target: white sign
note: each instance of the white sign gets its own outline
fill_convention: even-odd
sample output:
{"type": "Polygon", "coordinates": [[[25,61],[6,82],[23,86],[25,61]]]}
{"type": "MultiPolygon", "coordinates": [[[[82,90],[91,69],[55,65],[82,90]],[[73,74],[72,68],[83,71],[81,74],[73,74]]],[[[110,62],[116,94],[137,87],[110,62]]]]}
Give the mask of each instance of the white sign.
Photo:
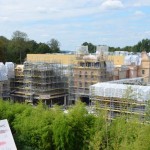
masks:
{"type": "Polygon", "coordinates": [[[17,150],[13,137],[8,123],[7,119],[3,120],[0,120],[0,150],[17,150]]]}

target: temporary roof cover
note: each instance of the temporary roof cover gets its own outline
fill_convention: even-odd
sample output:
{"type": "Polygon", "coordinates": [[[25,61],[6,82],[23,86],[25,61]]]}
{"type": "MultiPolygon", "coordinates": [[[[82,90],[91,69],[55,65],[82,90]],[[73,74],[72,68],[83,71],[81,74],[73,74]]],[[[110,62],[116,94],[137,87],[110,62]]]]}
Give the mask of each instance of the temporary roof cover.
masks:
{"type": "Polygon", "coordinates": [[[131,98],[140,102],[149,100],[150,98],[150,86],[131,85],[125,84],[121,84],[105,82],[103,83],[98,83],[90,86],[90,95],[93,96],[111,97],[120,98],[125,98],[125,94],[128,88],[130,87],[132,89],[132,93],[129,94],[133,96],[131,98]]]}
{"type": "Polygon", "coordinates": [[[0,150],[17,150],[13,137],[8,123],[7,119],[3,120],[0,120],[0,150]]]}

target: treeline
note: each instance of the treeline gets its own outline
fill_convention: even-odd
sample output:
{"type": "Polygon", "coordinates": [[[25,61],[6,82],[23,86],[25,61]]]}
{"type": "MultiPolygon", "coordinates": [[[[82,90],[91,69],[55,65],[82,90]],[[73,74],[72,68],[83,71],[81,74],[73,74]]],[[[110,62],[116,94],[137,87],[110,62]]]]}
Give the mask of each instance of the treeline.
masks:
{"type": "Polygon", "coordinates": [[[150,150],[150,124],[144,123],[139,122],[136,118],[128,119],[124,116],[112,121],[108,121],[106,118],[106,112],[102,112],[99,109],[95,110],[97,115],[89,114],[84,104],[79,102],[74,106],[68,110],[68,113],[64,113],[58,106],[50,109],[45,106],[41,103],[35,107],[24,104],[13,103],[0,100],[0,119],[8,119],[11,128],[18,150],[81,150],[150,150]]]}
{"type": "Polygon", "coordinates": [[[60,51],[60,44],[58,40],[54,39],[52,39],[46,43],[37,43],[36,41],[29,39],[27,34],[23,32],[17,31],[16,31],[12,34],[12,38],[10,40],[3,36],[0,36],[0,62],[13,61],[11,62],[18,63],[22,63],[25,61],[26,55],[26,54],[31,53],[59,53],[60,51]]]}
{"type": "MultiPolygon", "coordinates": [[[[117,51],[121,51],[136,52],[134,53],[144,51],[150,52],[150,39],[143,39],[143,40],[138,42],[138,43],[133,46],[126,46],[122,48],[118,47],[109,47],[109,51],[112,52],[117,51]]],[[[81,45],[88,46],[88,49],[90,53],[95,53],[96,51],[96,45],[93,44],[89,42],[89,43],[87,42],[85,42],[81,45]]]]}

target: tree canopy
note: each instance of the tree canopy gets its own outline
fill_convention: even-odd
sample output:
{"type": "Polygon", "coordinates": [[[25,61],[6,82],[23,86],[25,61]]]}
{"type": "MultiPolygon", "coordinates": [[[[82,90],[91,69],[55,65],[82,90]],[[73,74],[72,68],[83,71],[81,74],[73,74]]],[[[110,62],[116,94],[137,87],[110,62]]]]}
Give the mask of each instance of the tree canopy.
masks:
{"type": "MultiPolygon", "coordinates": [[[[109,51],[112,52],[117,51],[121,51],[136,52],[134,53],[138,52],[147,51],[145,52],[150,52],[150,39],[143,39],[136,44],[132,46],[126,46],[122,48],[118,47],[109,47],[109,51]]],[[[91,53],[95,52],[96,48],[96,45],[95,45],[91,43],[85,42],[81,45],[86,45],[84,46],[88,45],[90,47],[88,49],[90,53],[91,53]]]]}
{"type": "Polygon", "coordinates": [[[48,42],[48,44],[52,53],[59,53],[60,51],[60,42],[57,40],[53,38],[48,42]]]}
{"type": "MultiPolygon", "coordinates": [[[[149,143],[150,135],[150,124],[144,122],[142,123],[137,120],[139,119],[133,117],[130,119],[123,115],[111,121],[107,119],[107,112],[101,110],[97,107],[95,110],[96,115],[88,113],[86,107],[82,102],[78,102],[73,106],[68,109],[68,113],[64,113],[60,106],[56,106],[51,109],[47,107],[40,102],[36,108],[30,105],[14,103],[10,101],[4,101],[0,100],[0,119],[6,119],[7,117],[9,123],[18,149],[25,150],[56,150],[106,150],[150,150],[150,141],[149,143]]],[[[150,121],[148,117],[146,121],[150,121]]]]}
{"type": "Polygon", "coordinates": [[[85,42],[81,45],[86,46],[88,46],[88,49],[89,53],[95,53],[96,51],[96,46],[91,43],[85,42]]]}
{"type": "MultiPolygon", "coordinates": [[[[41,43],[43,42],[38,43],[35,41],[29,38],[27,34],[24,32],[19,31],[15,31],[14,33],[13,31],[12,37],[10,40],[3,36],[0,36],[0,61],[2,62],[11,61],[15,63],[23,63],[26,57],[26,54],[30,53],[34,54],[39,53],[43,54],[44,53],[59,53],[61,52],[60,47],[60,42],[56,39],[53,38],[51,39],[46,43],[41,43]]],[[[145,51],[150,52],[150,39],[143,39],[136,44],[132,46],[126,46],[122,48],[118,47],[109,47],[109,51],[111,52],[118,51],[140,52],[144,50],[145,51]]],[[[95,53],[96,51],[96,45],[90,42],[85,42],[81,45],[88,46],[89,53],[95,53]]]]}
{"type": "Polygon", "coordinates": [[[0,61],[2,62],[9,61],[13,61],[11,62],[22,64],[24,61],[26,57],[26,54],[31,53],[33,54],[38,53],[59,53],[60,51],[60,42],[57,40],[53,38],[48,42],[46,43],[37,43],[36,41],[29,39],[27,34],[24,32],[18,31],[14,31],[12,35],[12,37],[9,41],[6,37],[2,36],[0,36],[0,61]]]}

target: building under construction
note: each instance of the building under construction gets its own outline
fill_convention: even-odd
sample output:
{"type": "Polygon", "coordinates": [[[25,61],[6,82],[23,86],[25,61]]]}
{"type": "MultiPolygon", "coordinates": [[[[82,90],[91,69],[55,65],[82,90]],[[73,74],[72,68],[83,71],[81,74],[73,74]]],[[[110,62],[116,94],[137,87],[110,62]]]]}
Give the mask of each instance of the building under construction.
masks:
{"type": "Polygon", "coordinates": [[[88,54],[88,48],[87,46],[83,46],[79,48],[76,53],[76,64],[72,63],[72,64],[70,67],[69,86],[69,97],[70,103],[74,103],[76,99],[81,99],[81,101],[86,103],[88,104],[90,103],[89,96],[89,86],[94,84],[98,82],[102,82],[109,81],[113,79],[113,74],[112,76],[113,70],[113,64],[112,62],[107,60],[106,56],[104,55],[103,54],[102,50],[108,47],[103,46],[101,47],[97,47],[100,49],[97,49],[97,54],[95,55],[88,54]]]}
{"type": "Polygon", "coordinates": [[[16,75],[14,85],[15,83],[14,91],[12,94],[13,99],[17,101],[24,101],[33,103],[37,103],[39,100],[43,100],[46,104],[51,106],[55,103],[60,104],[65,104],[66,106],[67,96],[67,79],[64,75],[63,68],[61,64],[56,62],[52,62],[46,63],[39,62],[33,63],[29,62],[25,62],[23,67],[21,66],[17,66],[16,69],[16,75]]]}
{"type": "Polygon", "coordinates": [[[6,62],[4,65],[1,61],[0,63],[0,98],[5,99],[3,100],[8,99],[10,99],[11,88],[11,84],[14,79],[14,64],[11,62],[6,62]]]}
{"type": "Polygon", "coordinates": [[[145,116],[147,103],[149,99],[150,93],[150,86],[146,85],[146,84],[147,83],[143,82],[143,78],[135,78],[131,79],[126,79],[113,81],[101,83],[98,83],[90,86],[90,98],[92,102],[92,104],[98,103],[101,109],[106,110],[108,113],[108,117],[111,119],[115,117],[119,116],[122,114],[130,116],[132,115],[136,116],[141,120],[143,120],[144,116],[145,116]]]}

